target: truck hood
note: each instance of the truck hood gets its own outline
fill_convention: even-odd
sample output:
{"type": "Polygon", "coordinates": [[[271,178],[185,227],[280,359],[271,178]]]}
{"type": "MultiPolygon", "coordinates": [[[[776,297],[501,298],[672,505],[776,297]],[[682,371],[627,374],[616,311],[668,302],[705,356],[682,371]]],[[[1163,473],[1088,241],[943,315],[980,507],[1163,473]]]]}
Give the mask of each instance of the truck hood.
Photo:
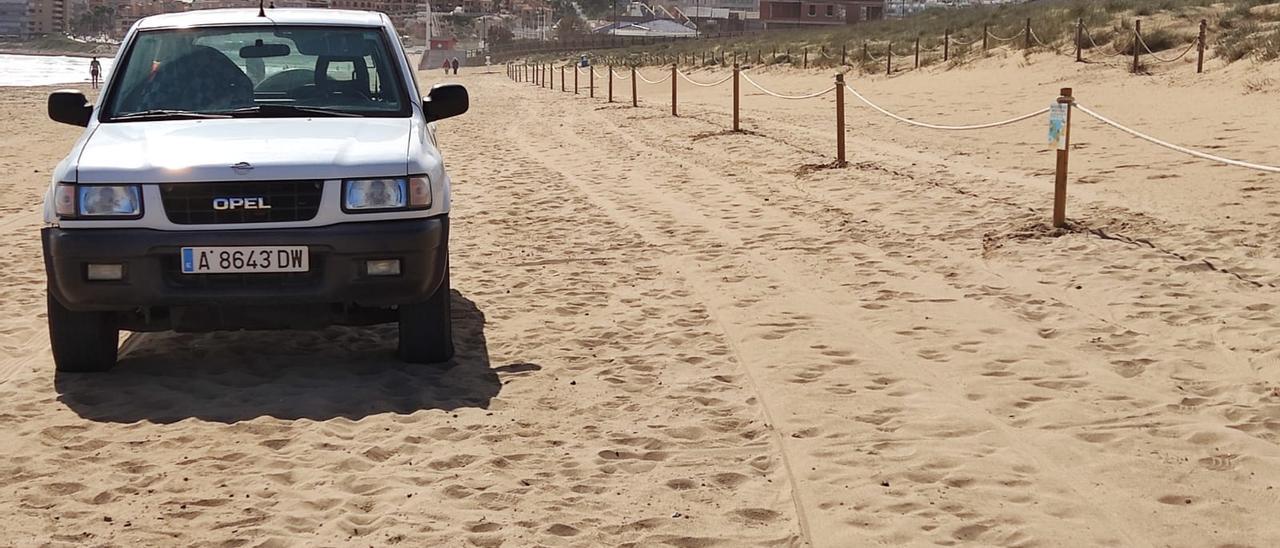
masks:
{"type": "Polygon", "coordinates": [[[411,118],[239,118],[230,119],[133,122],[98,124],[82,146],[76,166],[76,180],[85,183],[113,183],[205,182],[247,180],[330,179],[407,175],[410,141],[415,129],[411,118]]]}

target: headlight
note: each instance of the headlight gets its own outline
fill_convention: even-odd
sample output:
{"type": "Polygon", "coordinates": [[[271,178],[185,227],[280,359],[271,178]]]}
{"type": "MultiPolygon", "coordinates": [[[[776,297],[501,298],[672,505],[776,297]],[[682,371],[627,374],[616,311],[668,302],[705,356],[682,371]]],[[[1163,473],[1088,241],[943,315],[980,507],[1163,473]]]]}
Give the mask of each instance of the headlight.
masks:
{"type": "Polygon", "coordinates": [[[55,210],[59,217],[68,218],[84,217],[89,218],[133,218],[141,216],[142,210],[141,189],[139,185],[79,185],[61,184],[56,187],[55,196],[55,210]]]}
{"type": "Polygon", "coordinates": [[[428,208],[433,204],[429,180],[425,175],[420,177],[347,180],[343,184],[343,210],[354,213],[428,208]]]}

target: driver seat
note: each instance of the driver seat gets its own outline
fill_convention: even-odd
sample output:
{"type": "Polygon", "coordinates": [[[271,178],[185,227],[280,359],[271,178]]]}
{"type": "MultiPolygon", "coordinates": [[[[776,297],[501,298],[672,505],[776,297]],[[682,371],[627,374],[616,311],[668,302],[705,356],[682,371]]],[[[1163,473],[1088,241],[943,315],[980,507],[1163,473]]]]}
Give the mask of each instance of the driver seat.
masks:
{"type": "Polygon", "coordinates": [[[368,69],[364,57],[348,56],[320,56],[317,60],[316,70],[314,74],[316,87],[323,94],[333,93],[367,98],[370,92],[370,81],[368,69]],[[353,79],[348,81],[332,79],[328,74],[329,66],[335,62],[340,63],[350,62],[353,67],[353,79]]]}
{"type": "Polygon", "coordinates": [[[206,46],[196,46],[191,50],[177,59],[158,63],[152,80],[143,90],[137,109],[141,111],[156,109],[197,110],[221,110],[254,106],[254,88],[252,80],[228,57],[216,49],[206,46]]]}

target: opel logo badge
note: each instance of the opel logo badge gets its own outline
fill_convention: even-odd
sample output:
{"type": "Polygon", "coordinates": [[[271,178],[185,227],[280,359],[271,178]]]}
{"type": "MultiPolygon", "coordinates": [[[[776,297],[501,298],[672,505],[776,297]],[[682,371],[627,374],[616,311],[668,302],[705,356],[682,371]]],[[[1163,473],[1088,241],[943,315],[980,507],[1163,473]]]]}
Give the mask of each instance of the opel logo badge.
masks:
{"type": "Polygon", "coordinates": [[[230,166],[234,171],[237,175],[243,175],[254,169],[252,165],[247,162],[241,162],[237,163],[230,166]]]}

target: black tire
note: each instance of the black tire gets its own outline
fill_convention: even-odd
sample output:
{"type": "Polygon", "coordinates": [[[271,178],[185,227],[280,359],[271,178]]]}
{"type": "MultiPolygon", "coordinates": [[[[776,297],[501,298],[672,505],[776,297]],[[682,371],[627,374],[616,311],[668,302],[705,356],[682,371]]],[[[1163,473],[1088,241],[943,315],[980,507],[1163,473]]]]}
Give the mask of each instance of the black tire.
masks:
{"type": "Polygon", "coordinates": [[[113,315],[108,312],[88,312],[67,310],[52,294],[47,294],[47,303],[49,336],[56,370],[62,372],[102,372],[110,370],[117,363],[119,330],[113,315]]]}
{"type": "Polygon", "coordinates": [[[454,354],[451,319],[451,291],[448,265],[446,264],[443,279],[434,293],[424,302],[401,305],[399,309],[399,334],[398,353],[401,360],[408,363],[433,364],[446,368],[452,365],[450,361],[454,354]]]}

